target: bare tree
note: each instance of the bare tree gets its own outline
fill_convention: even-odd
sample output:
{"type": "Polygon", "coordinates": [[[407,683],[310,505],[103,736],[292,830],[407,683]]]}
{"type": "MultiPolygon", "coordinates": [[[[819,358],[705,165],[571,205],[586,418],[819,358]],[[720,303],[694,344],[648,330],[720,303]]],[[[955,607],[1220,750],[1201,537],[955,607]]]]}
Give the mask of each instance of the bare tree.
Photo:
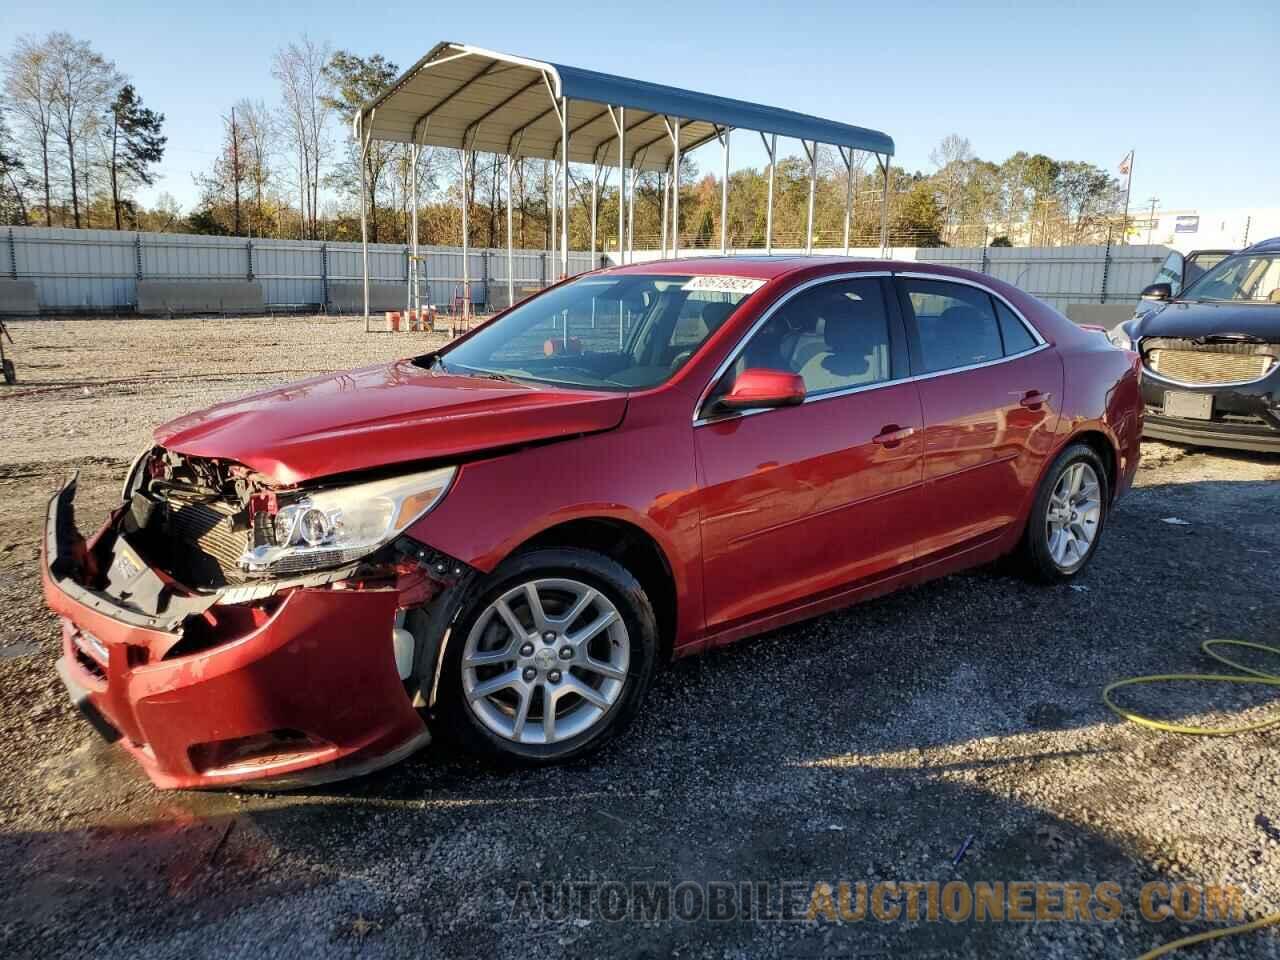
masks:
{"type": "Polygon", "coordinates": [[[281,126],[296,158],[303,237],[315,238],[317,232],[321,168],[328,151],[328,124],[332,109],[331,101],[332,85],[325,69],[332,53],[327,44],[317,44],[305,36],[301,40],[276,51],[271,73],[281,86],[281,126]]]}
{"type": "Polygon", "coordinates": [[[53,115],[55,91],[47,43],[28,36],[18,37],[13,51],[6,59],[4,65],[4,91],[12,110],[22,127],[22,131],[34,144],[40,157],[42,175],[41,179],[44,201],[44,217],[46,226],[52,226],[52,192],[50,170],[50,155],[53,132],[53,115]]]}
{"type": "Polygon", "coordinates": [[[193,215],[192,222],[198,232],[242,234],[242,197],[248,182],[248,166],[246,159],[251,152],[234,106],[224,119],[224,142],[209,174],[196,175],[195,181],[201,192],[200,208],[193,215]]]}
{"type": "Polygon", "coordinates": [[[253,210],[249,220],[251,233],[264,234],[264,204],[273,177],[272,158],[275,148],[277,130],[273,117],[263,101],[242,99],[235,106],[244,154],[241,158],[247,184],[253,194],[253,210]]]}
{"type": "MultiPolygon", "coordinates": [[[[122,84],[123,79],[112,63],[93,50],[87,42],[75,39],[65,32],[54,32],[45,40],[51,81],[53,85],[52,114],[54,131],[65,146],[74,225],[81,227],[80,193],[82,189],[78,181],[76,147],[95,133],[100,129],[100,115],[109,103],[113,92],[122,84]]],[[[85,168],[80,175],[88,175],[85,168]]]]}
{"type": "Polygon", "coordinates": [[[936,176],[944,217],[943,234],[949,238],[962,218],[963,208],[974,161],[974,154],[969,140],[957,134],[948,134],[930,154],[930,160],[938,169],[936,176]]]}

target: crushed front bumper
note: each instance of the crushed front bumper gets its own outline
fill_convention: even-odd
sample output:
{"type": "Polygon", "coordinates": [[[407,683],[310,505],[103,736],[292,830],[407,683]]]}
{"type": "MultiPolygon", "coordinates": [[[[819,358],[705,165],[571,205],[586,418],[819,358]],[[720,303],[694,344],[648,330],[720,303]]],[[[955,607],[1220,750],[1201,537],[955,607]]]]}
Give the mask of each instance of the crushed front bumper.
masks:
{"type": "MultiPolygon", "coordinates": [[[[43,589],[49,607],[62,617],[62,656],[57,669],[73,700],[99,732],[111,739],[113,732],[160,788],[207,788],[247,782],[279,788],[302,786],[360,774],[393,763],[429,742],[427,731],[400,678],[390,638],[400,595],[395,589],[297,588],[251,618],[252,626],[226,641],[180,656],[179,633],[81,584],[74,577],[76,543],[72,504],[76,484],[72,481],[50,500],[42,560],[43,589]]],[[[213,605],[203,616],[216,619],[224,609],[213,605]]]]}
{"type": "Polygon", "coordinates": [[[1164,380],[1144,367],[1141,383],[1143,399],[1146,409],[1143,437],[1185,444],[1251,451],[1280,452],[1280,369],[1263,379],[1248,384],[1226,385],[1190,385],[1164,380]],[[1169,394],[1193,394],[1204,398],[1208,417],[1202,419],[1169,415],[1169,394]]]}

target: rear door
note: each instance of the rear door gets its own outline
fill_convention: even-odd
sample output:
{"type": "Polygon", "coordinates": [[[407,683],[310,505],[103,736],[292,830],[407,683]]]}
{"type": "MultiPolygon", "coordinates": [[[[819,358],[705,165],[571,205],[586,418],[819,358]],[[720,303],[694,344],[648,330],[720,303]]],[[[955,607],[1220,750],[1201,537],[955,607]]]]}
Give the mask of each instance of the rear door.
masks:
{"type": "Polygon", "coordinates": [[[1004,300],[978,284],[909,273],[896,279],[912,350],[912,374],[917,377],[925,429],[923,526],[917,557],[922,564],[976,547],[1006,532],[1015,521],[1053,445],[1063,387],[1062,365],[1056,351],[1004,300]]]}
{"type": "Polygon", "coordinates": [[[724,371],[700,409],[694,432],[702,499],[701,521],[707,627],[714,633],[794,608],[909,567],[914,555],[915,523],[922,472],[922,418],[916,385],[909,381],[905,337],[889,276],[864,275],[822,282],[803,289],[765,316],[724,371]],[[731,414],[716,413],[715,401],[747,367],[797,372],[806,382],[806,401],[798,406],[731,414]]]}

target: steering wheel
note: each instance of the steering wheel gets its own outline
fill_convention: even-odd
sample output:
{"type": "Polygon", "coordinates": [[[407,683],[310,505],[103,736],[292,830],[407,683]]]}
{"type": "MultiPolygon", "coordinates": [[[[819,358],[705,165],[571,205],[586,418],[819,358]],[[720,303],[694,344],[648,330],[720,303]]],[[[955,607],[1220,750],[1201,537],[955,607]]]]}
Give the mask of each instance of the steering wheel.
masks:
{"type": "Polygon", "coordinates": [[[675,370],[692,356],[695,350],[691,349],[688,349],[677,354],[670,363],[669,369],[675,370]]]}

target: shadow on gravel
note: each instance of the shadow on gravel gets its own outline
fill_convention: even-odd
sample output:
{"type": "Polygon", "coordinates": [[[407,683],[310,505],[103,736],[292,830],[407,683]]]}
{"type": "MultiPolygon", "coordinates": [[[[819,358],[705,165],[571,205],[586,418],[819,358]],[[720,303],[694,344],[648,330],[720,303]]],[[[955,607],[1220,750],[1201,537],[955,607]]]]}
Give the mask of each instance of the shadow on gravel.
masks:
{"type": "Polygon", "coordinates": [[[634,780],[634,770],[606,770],[613,787],[580,783],[585,769],[541,773],[519,782],[475,771],[455,771],[450,789],[428,789],[419,799],[396,802],[384,796],[391,776],[374,777],[327,797],[234,815],[174,818],[151,824],[0,836],[0,854],[8,864],[1,903],[0,949],[8,956],[82,954],[87,944],[115,943],[111,956],[168,957],[185,943],[204,953],[214,941],[228,951],[269,943],[295,956],[317,949],[370,956],[435,953],[451,957],[601,956],[660,957],[683,951],[800,957],[893,954],[982,955],[1034,952],[1042,938],[1073,944],[1071,955],[1158,940],[1158,930],[1135,932],[1138,887],[1151,871],[1091,831],[995,796],[978,786],[947,782],[920,770],[752,768],[722,781],[676,771],[682,781],[659,789],[634,780]],[[956,880],[1118,881],[1128,916],[1117,923],[961,923],[864,920],[844,923],[804,922],[814,883],[946,882],[956,880]],[[598,892],[571,891],[561,883],[614,881],[625,888],[628,915],[620,921],[603,920],[598,892]],[[737,892],[718,920],[708,919],[706,893],[674,898],[673,887],[708,891],[712,882],[729,882],[737,892]],[[655,883],[661,907],[645,907],[634,884],[655,883]],[[969,834],[974,840],[958,866],[951,861],[969,834]],[[534,892],[520,899],[520,883],[534,884],[534,892]]]}

